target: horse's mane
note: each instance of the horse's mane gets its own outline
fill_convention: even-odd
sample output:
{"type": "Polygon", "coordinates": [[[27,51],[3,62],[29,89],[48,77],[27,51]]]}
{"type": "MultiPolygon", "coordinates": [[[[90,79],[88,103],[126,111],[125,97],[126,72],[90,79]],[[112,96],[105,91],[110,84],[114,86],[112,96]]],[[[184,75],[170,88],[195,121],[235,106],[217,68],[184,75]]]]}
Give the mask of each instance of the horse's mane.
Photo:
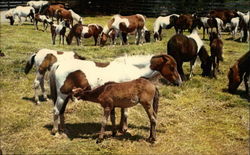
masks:
{"type": "Polygon", "coordinates": [[[247,69],[248,68],[249,70],[250,64],[250,51],[247,52],[241,57],[237,60],[239,68],[244,70],[244,68],[247,69]]]}

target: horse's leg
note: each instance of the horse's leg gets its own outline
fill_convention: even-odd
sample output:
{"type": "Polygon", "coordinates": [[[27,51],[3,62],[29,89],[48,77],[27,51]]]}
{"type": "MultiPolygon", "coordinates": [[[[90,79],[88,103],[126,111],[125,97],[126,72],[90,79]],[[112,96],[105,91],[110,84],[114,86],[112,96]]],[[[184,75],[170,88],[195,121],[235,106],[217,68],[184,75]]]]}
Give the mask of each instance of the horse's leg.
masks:
{"type": "Polygon", "coordinates": [[[182,62],[178,62],[180,63],[177,63],[177,69],[182,79],[182,81],[186,81],[186,77],[183,70],[182,66],[182,62]]]}
{"type": "Polygon", "coordinates": [[[120,129],[119,129],[121,133],[124,133],[122,134],[126,133],[128,127],[127,124],[128,110],[127,108],[123,109],[125,108],[121,108],[121,116],[120,125],[120,129]]]}
{"type": "Polygon", "coordinates": [[[137,40],[136,45],[139,45],[142,33],[142,30],[141,29],[137,29],[138,36],[137,40]]]}
{"type": "Polygon", "coordinates": [[[121,40],[120,45],[123,45],[124,44],[123,35],[122,37],[122,32],[120,30],[119,34],[120,40],[121,40]]]}
{"type": "Polygon", "coordinates": [[[156,113],[154,112],[152,104],[145,102],[147,103],[141,103],[143,106],[149,118],[150,122],[150,135],[148,139],[149,142],[154,143],[152,142],[156,141],[156,113]],[[148,106],[149,105],[151,106],[148,106]]]}
{"type": "Polygon", "coordinates": [[[215,61],[216,58],[213,54],[211,57],[212,61],[212,65],[213,69],[212,70],[212,77],[216,78],[216,72],[215,74],[216,70],[216,59],[215,61]]]}
{"type": "Polygon", "coordinates": [[[107,121],[111,111],[110,107],[105,107],[104,110],[104,114],[102,119],[101,128],[100,134],[98,139],[97,139],[96,143],[98,143],[102,142],[104,136],[105,128],[107,121]]]}
{"type": "Polygon", "coordinates": [[[249,72],[245,74],[244,77],[244,82],[247,95],[250,97],[250,73],[249,72]]]}
{"type": "Polygon", "coordinates": [[[59,34],[59,44],[61,44],[61,34],[59,34]]]}
{"type": "Polygon", "coordinates": [[[48,101],[47,100],[47,96],[45,91],[44,82],[44,76],[43,74],[40,80],[40,85],[42,92],[44,100],[48,101]]]}
{"type": "Polygon", "coordinates": [[[159,39],[161,42],[162,38],[162,28],[161,25],[158,31],[159,35],[159,39]]]}
{"type": "Polygon", "coordinates": [[[94,40],[95,44],[94,43],[95,47],[97,44],[97,40],[98,36],[93,35],[94,40]]]}
{"type": "Polygon", "coordinates": [[[190,61],[190,73],[189,78],[190,80],[193,75],[193,71],[194,65],[196,58],[196,57],[190,61]]]}
{"type": "Polygon", "coordinates": [[[64,34],[60,36],[62,36],[62,43],[64,46],[64,34]]]}
{"type": "Polygon", "coordinates": [[[39,92],[38,88],[39,90],[39,85],[41,85],[41,81],[43,81],[40,79],[43,79],[43,75],[41,74],[37,71],[36,77],[34,81],[34,85],[35,95],[35,102],[36,104],[40,104],[38,93],[39,92]]]}
{"type": "Polygon", "coordinates": [[[60,134],[66,137],[68,136],[64,133],[66,133],[65,126],[65,119],[64,114],[66,107],[66,106],[68,102],[69,98],[66,98],[64,101],[63,105],[60,111],[60,116],[59,114],[60,118],[60,123],[59,130],[60,134]]]}
{"type": "Polygon", "coordinates": [[[114,107],[111,111],[111,115],[109,116],[111,116],[112,128],[112,136],[115,136],[117,132],[116,130],[115,119],[115,109],[114,107]]]}
{"type": "Polygon", "coordinates": [[[22,25],[21,18],[22,17],[18,16],[19,20],[19,25],[22,25]]]}

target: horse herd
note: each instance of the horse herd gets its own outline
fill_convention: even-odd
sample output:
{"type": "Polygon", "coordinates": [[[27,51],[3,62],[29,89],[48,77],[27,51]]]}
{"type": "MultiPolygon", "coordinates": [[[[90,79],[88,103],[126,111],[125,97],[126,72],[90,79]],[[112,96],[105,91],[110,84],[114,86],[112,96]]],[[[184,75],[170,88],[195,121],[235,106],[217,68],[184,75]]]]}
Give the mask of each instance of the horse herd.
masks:
{"type": "MultiPolygon", "coordinates": [[[[190,73],[189,78],[192,78],[192,70],[197,57],[201,59],[202,76],[207,76],[216,77],[216,72],[219,72],[219,62],[223,60],[222,54],[224,45],[221,39],[220,30],[224,29],[229,22],[232,31],[236,32],[242,29],[245,38],[249,38],[249,12],[246,14],[229,10],[214,10],[209,12],[208,17],[198,17],[198,15],[184,14],[180,15],[174,14],[164,17],[158,17],[154,24],[154,33],[153,35],[155,40],[162,40],[162,30],[174,27],[177,33],[169,39],[167,46],[167,53],[155,55],[140,55],[119,57],[110,62],[104,63],[87,60],[82,56],[72,51],[61,51],[46,49],[42,49],[30,56],[25,68],[25,73],[28,74],[34,64],[36,67],[36,77],[34,81],[35,97],[35,103],[40,104],[38,96],[38,90],[40,85],[45,100],[47,100],[47,94],[45,93],[44,78],[46,72],[50,71],[50,88],[51,98],[54,104],[53,115],[54,116],[52,134],[59,135],[64,135],[64,114],[68,101],[74,97],[84,100],[100,103],[104,110],[101,131],[97,142],[101,142],[104,137],[105,126],[109,116],[111,117],[112,127],[112,135],[116,136],[115,119],[115,107],[121,108],[121,118],[119,131],[125,133],[127,129],[127,108],[137,105],[139,103],[143,106],[150,120],[150,135],[148,140],[153,143],[156,139],[156,120],[158,108],[159,96],[159,92],[156,86],[150,80],[160,74],[164,78],[174,85],[179,86],[188,79],[184,74],[182,66],[184,62],[190,62],[190,73]],[[201,38],[199,37],[197,28],[203,27],[205,34],[205,29],[212,28],[209,34],[211,57],[207,51],[201,38]],[[233,21],[239,18],[236,30],[234,28],[233,21]],[[182,34],[185,29],[189,29],[190,35],[184,35],[182,34]],[[218,32],[213,32],[214,26],[218,32]]],[[[74,36],[77,41],[77,45],[80,45],[80,41],[82,37],[87,38],[94,36],[95,45],[99,44],[104,46],[108,39],[111,38],[111,44],[115,44],[115,39],[120,36],[122,44],[128,44],[128,34],[136,34],[135,44],[138,44],[150,41],[150,32],[145,26],[146,17],[140,14],[128,16],[115,15],[108,21],[106,26],[103,27],[97,24],[90,24],[86,25],[82,24],[82,18],[71,10],[67,10],[63,5],[49,5],[43,1],[34,1],[37,2],[44,2],[40,6],[35,8],[31,0],[28,7],[18,7],[6,13],[6,18],[10,19],[12,25],[16,15],[20,20],[23,13],[19,10],[26,10],[23,8],[29,8],[24,17],[30,16],[34,23],[36,30],[38,22],[43,22],[45,31],[49,23],[51,27],[52,43],[55,44],[56,35],[60,35],[60,42],[64,43],[66,28],[71,28],[66,38],[66,43],[71,44],[74,36]],[[62,21],[58,24],[53,24],[53,16],[62,21]],[[39,13],[35,13],[36,8],[39,13]],[[78,22],[73,25],[73,21],[78,22]]],[[[231,67],[228,73],[229,82],[228,89],[229,93],[234,93],[244,79],[247,95],[250,96],[250,51],[248,51],[231,67]]]]}

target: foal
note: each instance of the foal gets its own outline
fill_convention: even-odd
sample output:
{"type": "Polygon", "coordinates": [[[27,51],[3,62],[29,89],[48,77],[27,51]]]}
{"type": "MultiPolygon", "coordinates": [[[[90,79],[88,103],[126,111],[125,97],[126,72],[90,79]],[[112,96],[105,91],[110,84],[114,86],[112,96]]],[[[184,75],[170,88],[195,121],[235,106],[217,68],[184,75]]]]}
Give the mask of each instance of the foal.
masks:
{"type": "Polygon", "coordinates": [[[35,14],[34,21],[35,29],[38,30],[38,22],[42,22],[43,24],[44,31],[43,29],[44,32],[47,28],[49,23],[50,24],[53,24],[52,20],[46,17],[45,15],[35,14]]]}
{"type": "Polygon", "coordinates": [[[216,69],[219,73],[219,61],[223,61],[222,52],[223,54],[223,43],[221,39],[219,38],[217,33],[213,32],[211,32],[209,37],[210,43],[211,54],[212,62],[212,77],[215,77],[216,79],[216,69]]]}
{"type": "Polygon", "coordinates": [[[64,39],[66,31],[66,27],[68,27],[69,29],[70,26],[68,22],[69,21],[62,20],[64,21],[61,21],[59,25],[55,24],[52,24],[51,27],[52,43],[53,45],[55,44],[56,36],[59,35],[59,44],[61,44],[61,37],[62,39],[62,44],[64,44],[64,39]]]}
{"type": "Polygon", "coordinates": [[[145,110],[148,115],[150,122],[150,135],[148,139],[150,142],[154,142],[156,139],[156,118],[158,109],[159,93],[158,89],[149,81],[142,78],[140,78],[135,80],[121,83],[109,82],[93,90],[85,91],[81,88],[76,88],[72,90],[73,94],[77,97],[81,99],[90,101],[100,103],[104,110],[104,114],[102,120],[102,125],[99,137],[97,143],[101,142],[103,140],[104,136],[105,129],[106,123],[110,114],[111,114],[112,130],[112,135],[114,136],[116,135],[115,122],[115,114],[114,107],[126,108],[133,107],[139,103],[143,106],[145,110]]]}

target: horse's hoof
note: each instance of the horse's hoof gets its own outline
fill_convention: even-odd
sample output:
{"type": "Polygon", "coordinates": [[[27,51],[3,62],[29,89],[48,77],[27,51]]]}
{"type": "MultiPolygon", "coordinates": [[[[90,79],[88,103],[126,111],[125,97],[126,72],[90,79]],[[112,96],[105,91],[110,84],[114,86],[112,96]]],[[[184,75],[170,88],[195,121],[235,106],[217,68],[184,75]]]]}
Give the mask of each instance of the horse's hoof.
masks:
{"type": "Polygon", "coordinates": [[[154,137],[150,137],[146,140],[149,142],[153,144],[154,142],[155,144],[156,139],[154,137]]]}
{"type": "Polygon", "coordinates": [[[58,130],[53,128],[51,132],[52,135],[56,135],[57,132],[58,134],[58,130]]]}
{"type": "Polygon", "coordinates": [[[40,101],[35,101],[35,105],[40,105],[41,104],[40,101]]]}
{"type": "Polygon", "coordinates": [[[96,144],[100,143],[104,140],[102,138],[98,138],[96,141],[96,144]]]}
{"type": "Polygon", "coordinates": [[[117,133],[117,131],[113,131],[112,133],[112,137],[115,137],[117,133]]]}

